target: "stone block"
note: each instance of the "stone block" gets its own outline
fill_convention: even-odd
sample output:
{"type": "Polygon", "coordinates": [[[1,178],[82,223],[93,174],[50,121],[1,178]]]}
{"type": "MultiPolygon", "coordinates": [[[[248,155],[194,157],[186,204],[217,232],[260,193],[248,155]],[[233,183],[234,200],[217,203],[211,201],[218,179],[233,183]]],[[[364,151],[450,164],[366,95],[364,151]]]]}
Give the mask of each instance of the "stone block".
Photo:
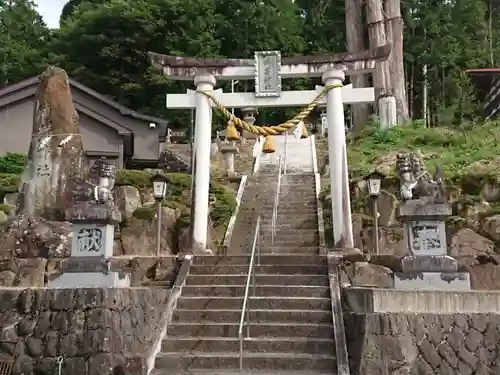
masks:
{"type": "Polygon", "coordinates": [[[420,256],[406,256],[401,260],[402,270],[403,273],[437,272],[454,273],[458,271],[458,261],[451,257],[446,255],[434,256],[435,255],[427,256],[424,255],[420,256]]]}
{"type": "Polygon", "coordinates": [[[109,224],[100,224],[80,223],[78,224],[73,224],[73,232],[71,254],[72,257],[113,257],[114,237],[114,226],[109,224]]]}
{"type": "Polygon", "coordinates": [[[433,290],[466,291],[471,289],[470,277],[469,273],[449,273],[427,272],[417,272],[413,273],[394,273],[394,286],[396,289],[407,290],[433,290]]]}
{"type": "Polygon", "coordinates": [[[424,217],[429,219],[434,218],[434,219],[451,216],[452,212],[451,205],[446,203],[431,203],[416,199],[406,201],[399,206],[398,211],[398,217],[404,221],[409,220],[413,220],[424,217]]]}
{"type": "Polygon", "coordinates": [[[80,272],[78,273],[65,273],[59,276],[55,276],[49,281],[48,286],[50,288],[64,288],[68,289],[77,288],[117,288],[130,287],[130,278],[129,274],[116,272],[103,273],[95,272],[80,272]]]}

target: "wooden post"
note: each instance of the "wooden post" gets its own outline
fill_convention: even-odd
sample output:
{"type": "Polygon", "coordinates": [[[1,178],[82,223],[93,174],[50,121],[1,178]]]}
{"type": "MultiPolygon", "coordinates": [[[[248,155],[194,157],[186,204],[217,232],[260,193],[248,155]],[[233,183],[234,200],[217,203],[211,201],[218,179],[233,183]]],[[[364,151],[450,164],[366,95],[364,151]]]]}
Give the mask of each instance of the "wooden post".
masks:
{"type": "Polygon", "coordinates": [[[401,15],[401,0],[385,0],[385,13],[386,17],[385,26],[387,39],[392,45],[391,53],[388,62],[392,92],[396,99],[397,113],[397,120],[398,124],[403,124],[409,120],[409,115],[407,99],[403,55],[403,21],[401,15]]]}
{"type": "MultiPolygon", "coordinates": [[[[346,0],[345,5],[346,36],[347,48],[348,52],[357,52],[365,50],[364,29],[362,14],[362,3],[358,0],[346,0]]],[[[351,105],[353,132],[359,132],[369,120],[370,112],[369,105],[365,104],[356,104],[351,105]]],[[[354,88],[368,87],[368,76],[359,74],[351,77],[351,82],[354,88]]]]}

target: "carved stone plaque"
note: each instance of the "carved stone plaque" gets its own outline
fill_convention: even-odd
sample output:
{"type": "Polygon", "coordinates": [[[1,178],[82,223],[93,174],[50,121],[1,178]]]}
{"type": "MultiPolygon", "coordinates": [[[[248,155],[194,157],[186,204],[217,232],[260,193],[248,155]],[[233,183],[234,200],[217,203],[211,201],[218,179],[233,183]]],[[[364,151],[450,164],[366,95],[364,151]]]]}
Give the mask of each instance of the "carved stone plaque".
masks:
{"type": "Polygon", "coordinates": [[[281,77],[280,73],[281,65],[281,55],[279,51],[261,51],[255,53],[255,97],[279,97],[281,93],[281,77]]]}
{"type": "Polygon", "coordinates": [[[113,225],[83,224],[73,224],[73,234],[71,256],[74,257],[108,257],[113,255],[114,235],[113,225]]]}
{"type": "Polygon", "coordinates": [[[409,223],[409,241],[410,249],[414,255],[447,255],[445,224],[446,223],[438,221],[418,221],[409,223]]]}

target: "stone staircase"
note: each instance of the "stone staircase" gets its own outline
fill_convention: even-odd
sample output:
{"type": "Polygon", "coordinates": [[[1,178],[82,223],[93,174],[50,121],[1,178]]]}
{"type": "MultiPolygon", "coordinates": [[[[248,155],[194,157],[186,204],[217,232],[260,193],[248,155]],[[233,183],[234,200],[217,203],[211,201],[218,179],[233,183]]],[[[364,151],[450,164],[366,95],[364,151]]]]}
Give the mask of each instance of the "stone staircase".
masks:
{"type": "MultiPolygon", "coordinates": [[[[249,336],[243,342],[245,374],[278,374],[282,375],[303,374],[336,374],[336,365],[327,262],[325,257],[314,255],[271,255],[265,254],[260,257],[260,265],[255,267],[255,288],[251,287],[248,309],[249,325],[249,336]]],[[[219,374],[239,374],[240,343],[238,337],[238,332],[250,256],[235,256],[217,257],[201,256],[195,258],[175,311],[172,324],[168,328],[161,352],[156,358],[154,375],[219,374]]]]}
{"type": "Polygon", "coordinates": [[[261,217],[259,240],[260,248],[252,276],[247,309],[249,326],[244,328],[243,353],[244,374],[265,375],[301,375],[337,374],[337,366],[327,257],[320,252],[314,169],[310,139],[297,140],[290,136],[287,144],[301,155],[292,158],[286,175],[281,177],[276,235],[272,238],[272,216],[277,184],[278,155],[284,151],[284,137],[276,137],[277,153],[263,156],[258,174],[249,176],[240,206],[226,256],[199,256],[194,258],[160,352],[156,358],[154,375],[217,375],[240,374],[240,341],[238,335],[243,305],[252,245],[257,217],[261,217]]]}
{"type": "Polygon", "coordinates": [[[287,173],[313,173],[314,169],[313,159],[312,157],[314,145],[310,138],[302,139],[296,139],[293,135],[289,134],[288,136],[283,135],[273,137],[275,148],[275,152],[270,154],[261,153],[260,160],[260,166],[259,171],[275,173],[277,170],[279,156],[285,156],[285,149],[287,149],[286,155],[287,163],[287,173]]]}
{"type": "Polygon", "coordinates": [[[272,229],[272,218],[273,202],[265,204],[263,210],[266,214],[262,218],[263,229],[261,237],[261,243],[263,246],[263,252],[277,254],[292,254],[313,255],[319,253],[319,235],[318,226],[317,205],[315,191],[315,179],[313,174],[288,174],[282,176],[279,197],[278,214],[276,224],[276,233],[273,246],[271,233],[272,229]]]}

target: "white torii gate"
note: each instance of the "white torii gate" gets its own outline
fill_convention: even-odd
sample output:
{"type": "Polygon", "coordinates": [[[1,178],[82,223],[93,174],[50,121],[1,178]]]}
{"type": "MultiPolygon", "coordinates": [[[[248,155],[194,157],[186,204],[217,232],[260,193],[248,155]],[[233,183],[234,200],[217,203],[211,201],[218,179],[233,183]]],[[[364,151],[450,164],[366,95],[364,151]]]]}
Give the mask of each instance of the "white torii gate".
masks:
{"type": "MultiPolygon", "coordinates": [[[[324,56],[281,58],[278,52],[256,52],[256,59],[225,59],[221,60],[188,58],[150,53],[150,58],[154,66],[162,70],[169,79],[180,80],[193,80],[197,91],[210,91],[221,104],[230,108],[257,107],[296,107],[310,104],[323,88],[318,86],[313,90],[281,92],[281,78],[322,77],[324,85],[336,87],[329,90],[322,102],[327,105],[328,137],[332,202],[333,231],[335,247],[354,248],[352,226],[346,150],[344,111],[344,103],[365,103],[374,101],[374,88],[353,89],[352,86],[340,87],[346,75],[367,73],[373,70],[376,62],[387,59],[391,47],[387,45],[373,49],[356,53],[343,53],[324,56]],[[256,93],[224,93],[220,90],[213,90],[217,80],[256,80],[256,93]],[[270,63],[262,61],[269,57],[275,60],[270,63]]],[[[206,96],[191,89],[185,94],[167,94],[167,108],[178,109],[196,108],[195,131],[195,148],[196,156],[193,243],[205,249],[207,240],[210,168],[211,120],[213,102],[206,96]]]]}

